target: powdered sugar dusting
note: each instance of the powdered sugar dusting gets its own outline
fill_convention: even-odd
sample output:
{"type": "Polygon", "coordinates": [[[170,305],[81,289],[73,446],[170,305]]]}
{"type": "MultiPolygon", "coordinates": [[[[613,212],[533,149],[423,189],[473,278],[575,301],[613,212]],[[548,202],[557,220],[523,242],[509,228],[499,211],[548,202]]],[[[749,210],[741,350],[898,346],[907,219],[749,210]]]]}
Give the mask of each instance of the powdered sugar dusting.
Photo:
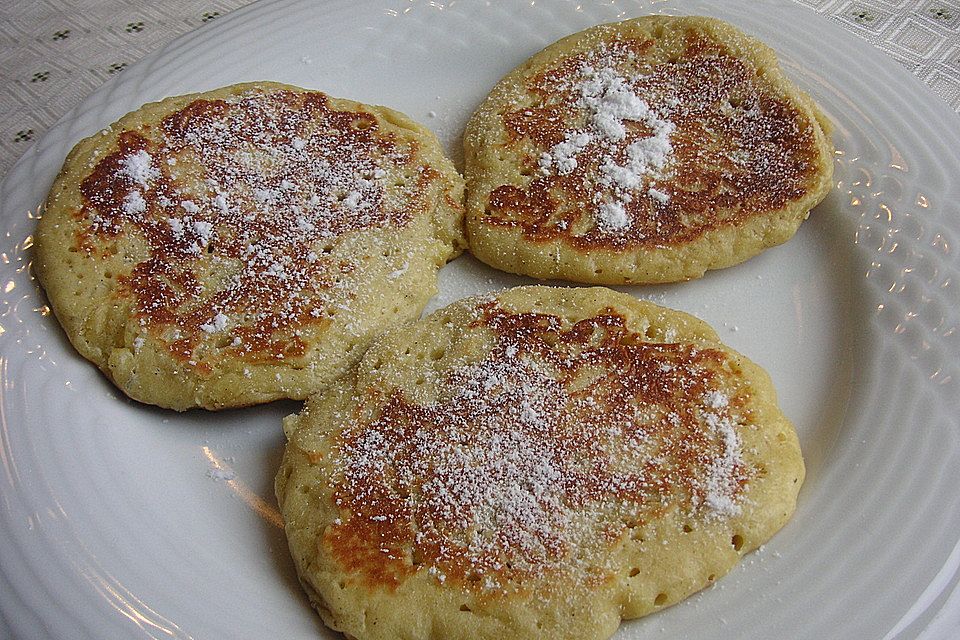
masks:
{"type": "Polygon", "coordinates": [[[546,173],[554,169],[558,175],[568,175],[577,167],[576,155],[593,141],[593,136],[586,132],[573,132],[567,134],[564,141],[552,147],[549,151],[542,154],[539,163],[540,169],[546,173]]]}
{"type": "Polygon", "coordinates": [[[715,413],[707,413],[704,418],[709,428],[723,440],[723,453],[709,462],[707,476],[702,480],[704,496],[703,501],[711,513],[718,516],[733,517],[740,514],[742,506],[735,500],[737,479],[736,471],[743,463],[740,445],[740,440],[730,419],[715,413]]]}
{"type": "Polygon", "coordinates": [[[573,106],[587,112],[587,128],[567,132],[564,140],[542,154],[538,164],[545,175],[554,172],[561,177],[572,173],[578,165],[578,155],[593,145],[601,156],[599,183],[604,188],[595,195],[597,226],[602,232],[617,233],[631,227],[631,221],[625,206],[636,196],[646,195],[662,205],[670,200],[666,192],[644,188],[667,176],[674,155],[670,137],[677,127],[663,117],[638,95],[632,81],[618,74],[614,61],[610,56],[596,55],[580,65],[570,83],[572,92],[578,97],[573,106]],[[638,137],[635,133],[628,138],[628,122],[641,124],[650,133],[638,137]],[[626,161],[617,160],[625,151],[626,161]]]}
{"type": "Polygon", "coordinates": [[[715,229],[736,227],[749,218],[779,211],[821,186],[824,167],[832,161],[824,156],[820,128],[814,119],[760,69],[708,33],[685,32],[660,41],[628,36],[611,40],[590,41],[588,50],[561,58],[549,69],[532,67],[513,103],[498,114],[507,136],[500,146],[509,153],[526,154],[531,144],[540,150],[538,172],[520,171],[521,180],[495,186],[490,193],[485,224],[520,229],[528,240],[560,239],[580,249],[644,247],[654,249],[689,241],[715,229]],[[610,225],[610,203],[620,203],[629,220],[629,225],[610,225]],[[591,139],[585,146],[569,144],[583,135],[591,139]]]}
{"type": "Polygon", "coordinates": [[[147,204],[139,190],[132,190],[124,197],[123,204],[123,210],[128,215],[136,215],[145,212],[147,208],[147,204]]]}
{"type": "Polygon", "coordinates": [[[150,154],[144,150],[140,150],[123,158],[119,162],[119,174],[129,179],[134,183],[143,187],[149,186],[149,183],[159,177],[160,173],[158,169],[153,166],[153,160],[150,154]]]}
{"type": "Polygon", "coordinates": [[[610,141],[623,141],[627,136],[626,120],[651,123],[661,121],[650,109],[649,105],[637,95],[627,79],[621,77],[613,67],[604,63],[604,57],[598,57],[599,68],[588,63],[583,64],[578,71],[580,77],[575,86],[580,95],[579,105],[586,107],[590,114],[591,125],[610,141]]]}
{"type": "Polygon", "coordinates": [[[439,579],[454,579],[487,591],[511,588],[525,579],[556,571],[590,572],[603,563],[602,545],[619,539],[634,521],[647,521],[677,506],[691,517],[724,518],[739,515],[741,488],[748,477],[741,451],[738,418],[724,392],[717,387],[724,354],[679,344],[636,343],[617,315],[599,316],[568,327],[553,316],[507,313],[488,307],[483,322],[498,335],[498,342],[485,358],[447,370],[440,380],[437,402],[419,405],[395,391],[370,422],[352,423],[340,436],[332,484],[337,504],[352,515],[328,533],[335,549],[340,539],[354,554],[359,540],[368,539],[384,562],[403,567],[412,545],[415,570],[424,569],[439,579]],[[596,376],[597,365],[612,374],[596,376]]]}
{"type": "Polygon", "coordinates": [[[208,333],[213,333],[220,332],[226,329],[229,323],[229,317],[222,313],[218,313],[207,323],[200,326],[202,330],[208,333]]]}
{"type": "MultiPolygon", "coordinates": [[[[327,321],[331,297],[348,300],[354,292],[339,288],[351,266],[328,256],[340,236],[354,231],[406,225],[419,183],[432,178],[428,170],[402,180],[389,177],[412,158],[414,146],[379,135],[377,120],[371,113],[332,110],[324,94],[250,90],[221,100],[198,100],[165,118],[148,139],[134,131],[120,133],[119,151],[102,159],[81,186],[90,225],[87,233],[117,235],[134,226],[149,244],[150,257],[117,281],[133,293],[143,326],[162,339],[169,338],[171,351],[191,367],[203,361],[194,350],[211,334],[229,333],[229,341],[218,335],[217,344],[240,355],[256,353],[278,359],[301,356],[305,350],[296,328],[327,321]],[[216,284],[207,291],[200,281],[204,276],[216,284]]],[[[79,244],[89,252],[96,248],[81,237],[79,244]]],[[[398,279],[407,268],[390,273],[398,279]]]]}
{"type": "Polygon", "coordinates": [[[601,203],[598,207],[598,224],[603,230],[614,232],[621,230],[629,226],[630,221],[622,203],[614,201],[601,203]]]}
{"type": "Polygon", "coordinates": [[[670,198],[669,194],[661,191],[653,187],[650,187],[647,192],[650,197],[664,205],[669,202],[670,198]]]}

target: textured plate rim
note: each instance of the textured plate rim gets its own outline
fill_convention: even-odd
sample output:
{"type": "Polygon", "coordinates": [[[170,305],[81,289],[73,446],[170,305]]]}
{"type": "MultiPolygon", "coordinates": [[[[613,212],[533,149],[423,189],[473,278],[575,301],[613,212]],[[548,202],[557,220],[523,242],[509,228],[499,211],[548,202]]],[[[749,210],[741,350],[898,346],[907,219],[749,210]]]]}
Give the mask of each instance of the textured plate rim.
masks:
{"type": "MultiPolygon", "coordinates": [[[[144,78],[151,73],[153,65],[162,65],[163,60],[173,57],[188,55],[197,41],[212,33],[214,28],[222,28],[226,25],[239,29],[244,21],[257,20],[259,16],[266,16],[280,7],[296,4],[278,1],[262,1],[224,17],[220,25],[213,24],[186,35],[152,56],[126,70],[124,74],[114,79],[59,122],[45,137],[40,140],[14,165],[0,189],[7,212],[7,193],[13,188],[7,183],[25,172],[25,166],[35,164],[39,157],[48,155],[58,146],[53,141],[58,140],[60,145],[71,145],[79,136],[78,124],[83,122],[92,104],[109,96],[139,95],[141,91],[131,90],[135,87],[139,88],[144,78]]],[[[957,598],[953,598],[948,608],[949,588],[956,592],[957,576],[957,566],[960,562],[960,546],[955,546],[941,572],[935,576],[914,607],[903,616],[901,624],[890,631],[890,637],[912,637],[929,624],[930,633],[940,634],[934,628],[937,620],[942,621],[953,614],[957,598]],[[944,614],[935,620],[931,621],[935,614],[944,614]]],[[[925,95],[933,96],[921,82],[901,69],[894,67],[892,61],[886,60],[888,67],[894,69],[888,76],[925,95]]],[[[17,380],[10,377],[10,372],[4,368],[3,377],[5,391],[3,401],[5,408],[10,398],[26,391],[17,387],[17,380]]],[[[950,118],[945,118],[946,112],[955,120],[955,116],[947,107],[934,97],[935,102],[922,105],[949,123],[950,118]]],[[[943,410],[956,410],[957,402],[955,396],[947,397],[946,392],[938,394],[934,393],[934,400],[943,404],[943,410]]],[[[870,53],[878,55],[867,43],[851,40],[850,46],[862,54],[870,53]]],[[[666,4],[654,3],[653,10],[686,11],[686,6],[679,4],[666,4]]],[[[26,275],[7,265],[3,265],[5,275],[22,283],[26,275]]],[[[349,10],[351,3],[339,2],[324,10],[333,13],[349,10]]],[[[29,246],[19,246],[11,249],[8,254],[21,258],[28,254],[29,246]]],[[[4,448],[4,467],[9,475],[11,467],[10,452],[4,448]]],[[[956,326],[956,316],[946,313],[946,330],[956,326]]],[[[4,447],[10,438],[6,432],[10,427],[5,416],[3,420],[4,438],[4,447]]],[[[6,552],[3,558],[4,567],[9,566],[13,561],[6,552]]],[[[849,38],[853,38],[834,25],[830,25],[836,33],[843,33],[849,38]]],[[[947,421],[942,428],[956,428],[957,424],[947,421]]],[[[952,266],[952,274],[957,275],[956,260],[954,256],[952,266]]],[[[4,338],[4,343],[17,335],[12,332],[4,338]]],[[[952,166],[960,165],[954,152],[952,166]]],[[[18,240],[9,234],[5,244],[9,245],[11,240],[18,240]]],[[[897,330],[896,326],[873,330],[897,330]]],[[[0,578],[8,579],[6,572],[0,572],[0,578]]],[[[904,348],[910,353],[911,345],[907,344],[904,348]]],[[[948,342],[947,347],[954,346],[954,342],[948,342]]],[[[862,388],[854,393],[865,393],[862,388]]],[[[20,570],[29,574],[29,568],[20,570]]],[[[118,99],[116,105],[122,104],[122,100],[118,99]]],[[[764,3],[776,7],[776,3],[764,3]]],[[[958,138],[954,132],[954,144],[958,138]]],[[[951,137],[945,134],[944,139],[951,137]]],[[[909,360],[909,355],[903,358],[909,360]]]]}

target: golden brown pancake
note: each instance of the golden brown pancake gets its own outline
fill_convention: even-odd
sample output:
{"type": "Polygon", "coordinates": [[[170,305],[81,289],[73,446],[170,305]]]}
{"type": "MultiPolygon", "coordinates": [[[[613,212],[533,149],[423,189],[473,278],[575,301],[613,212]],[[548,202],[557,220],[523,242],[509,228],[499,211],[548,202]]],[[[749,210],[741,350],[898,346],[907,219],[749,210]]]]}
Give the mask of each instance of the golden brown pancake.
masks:
{"type": "Polygon", "coordinates": [[[74,147],[52,189],[36,235],[36,272],[72,344],[134,399],[176,409],[236,407],[285,398],[301,399],[328,383],[359,358],[371,339],[390,324],[415,318],[436,289],[436,270],[462,249],[462,180],[431,133],[397,112],[276,83],[253,83],[168,99],[142,107],[74,147]]]}
{"type": "Polygon", "coordinates": [[[288,444],[275,486],[296,568],[308,596],[328,626],[358,639],[609,638],[623,619],[639,617],[669,605],[714,582],[748,552],[769,539],[792,514],[805,471],[794,429],[778,408],[770,380],[760,368],[720,343],[715,331],[693,317],[605,289],[521,287],[497,295],[463,300],[377,340],[354,369],[284,422],[288,444]]]}
{"type": "Polygon", "coordinates": [[[551,45],[501,79],[473,116],[466,129],[467,233],[472,253],[499,269],[541,278],[562,278],[580,282],[610,284],[671,282],[700,277],[706,270],[731,266],[789,238],[831,188],[833,150],[827,118],[780,70],[773,50],[729,25],[713,18],[652,16],[589,28],[551,45]]]}

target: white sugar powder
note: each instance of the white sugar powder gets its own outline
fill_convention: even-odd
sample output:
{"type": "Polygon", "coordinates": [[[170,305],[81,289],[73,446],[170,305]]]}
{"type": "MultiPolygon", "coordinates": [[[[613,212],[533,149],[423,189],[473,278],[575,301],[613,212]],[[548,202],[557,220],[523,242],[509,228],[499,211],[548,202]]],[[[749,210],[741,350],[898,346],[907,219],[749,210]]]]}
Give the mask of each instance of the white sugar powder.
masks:
{"type": "MultiPolygon", "coordinates": [[[[695,495],[689,509],[706,511],[710,519],[740,514],[739,492],[743,464],[734,420],[723,410],[729,399],[717,390],[704,393],[698,425],[709,444],[693,457],[675,458],[666,451],[686,437],[685,420],[673,411],[666,416],[674,427],[664,430],[655,415],[618,414],[614,420],[568,425],[574,417],[605,408],[608,388],[600,382],[572,394],[550,365],[521,350],[522,342],[508,342],[479,362],[458,366],[440,381],[442,402],[420,406],[425,413],[408,431],[405,420],[385,415],[370,423],[350,424],[341,435],[341,454],[336,460],[335,484],[354,496],[338,504],[352,509],[356,503],[370,505],[369,521],[401,523],[402,512],[416,513],[414,544],[427,546],[440,542],[436,556],[423,558],[426,572],[442,582],[448,569],[469,561],[487,592],[500,587],[499,576],[485,570],[508,568],[535,573],[556,563],[555,548],[573,549],[596,541],[598,524],[610,514],[603,505],[610,497],[626,497],[625,508],[632,509],[629,496],[643,497],[658,477],[680,483],[695,495]],[[584,471],[622,466],[637,473],[600,473],[596,478],[584,479],[584,471]],[[394,495],[404,509],[381,509],[380,495],[394,495]]],[[[682,363],[665,362],[662,370],[677,372],[673,392],[680,393],[702,373],[682,363]]],[[[586,348],[584,362],[593,362],[594,352],[586,348]]],[[[396,553],[392,548],[379,546],[382,554],[396,553]]]]}
{"type": "Polygon", "coordinates": [[[152,158],[144,149],[123,158],[119,161],[120,167],[119,173],[129,178],[134,182],[144,187],[148,186],[149,181],[156,179],[160,174],[159,170],[152,166],[152,158]]]}
{"type": "Polygon", "coordinates": [[[704,396],[704,401],[708,407],[716,409],[727,407],[729,403],[729,398],[721,392],[717,390],[710,390],[704,396]]]}
{"type": "Polygon", "coordinates": [[[360,192],[356,191],[353,191],[344,199],[343,204],[347,207],[351,209],[356,209],[360,204],[362,196],[360,192]]]}
{"type": "Polygon", "coordinates": [[[229,317],[219,312],[207,323],[200,326],[202,330],[207,333],[215,333],[223,331],[227,326],[229,322],[229,317]]]}
{"type": "Polygon", "coordinates": [[[737,485],[735,481],[737,476],[736,469],[742,465],[741,445],[733,424],[729,418],[723,418],[715,414],[709,413],[704,416],[707,426],[721,437],[723,444],[723,454],[719,457],[711,459],[707,469],[707,477],[703,480],[705,492],[704,501],[711,515],[725,517],[738,516],[742,509],[736,498],[737,485]]]}
{"type": "Polygon", "coordinates": [[[298,216],[296,220],[296,224],[298,228],[302,231],[309,233],[315,229],[315,225],[309,221],[306,217],[302,216],[298,216]]]}
{"type": "Polygon", "coordinates": [[[639,188],[642,183],[642,174],[632,169],[628,166],[622,166],[618,165],[610,158],[606,158],[600,168],[601,178],[600,183],[609,186],[615,186],[624,190],[631,190],[639,188]]]}
{"type": "Polygon", "coordinates": [[[269,203],[274,202],[277,198],[277,194],[275,190],[271,189],[255,189],[253,194],[256,201],[260,203],[269,203]]]}
{"type": "Polygon", "coordinates": [[[669,203],[670,195],[653,187],[657,179],[668,177],[674,150],[670,138],[675,130],[675,124],[664,118],[637,94],[630,81],[618,73],[612,60],[602,58],[583,65],[578,70],[579,78],[572,87],[576,106],[587,111],[587,129],[568,132],[563,140],[539,157],[539,166],[543,174],[555,173],[562,176],[572,173],[578,167],[578,155],[588,146],[598,142],[601,151],[598,183],[607,189],[596,196],[596,225],[605,233],[618,232],[631,226],[625,206],[633,200],[631,193],[638,192],[661,204],[669,203]],[[650,135],[630,142],[624,150],[625,161],[619,161],[618,145],[627,139],[627,121],[641,123],[650,130],[650,135]]]}
{"type": "Polygon", "coordinates": [[[229,212],[229,207],[226,198],[221,194],[219,194],[213,198],[212,203],[220,212],[225,214],[229,212]]]}
{"type": "Polygon", "coordinates": [[[213,232],[213,224],[205,221],[192,221],[191,224],[193,230],[197,235],[202,246],[206,246],[212,238],[213,232]]]}
{"type": "Polygon", "coordinates": [[[591,114],[592,125],[607,138],[614,141],[623,140],[626,136],[625,120],[644,121],[651,116],[648,104],[637,95],[627,81],[611,67],[595,68],[591,66],[583,66],[581,72],[585,79],[578,86],[581,104],[587,107],[591,114]]]}
{"type": "Polygon", "coordinates": [[[601,168],[601,183],[619,190],[636,190],[641,187],[646,177],[662,177],[662,171],[672,157],[673,149],[669,137],[676,127],[672,123],[658,119],[650,123],[655,135],[630,143],[626,148],[627,162],[622,166],[615,164],[610,158],[606,158],[601,168]]]}
{"type": "Polygon", "coordinates": [[[631,169],[641,174],[655,174],[664,168],[672,157],[673,149],[670,140],[670,136],[676,128],[673,123],[657,119],[651,123],[654,132],[652,136],[635,141],[626,147],[631,169]]]}
{"type": "Polygon", "coordinates": [[[550,151],[542,154],[539,160],[539,166],[545,174],[552,168],[556,168],[558,175],[567,175],[573,171],[577,165],[576,155],[592,142],[592,136],[588,133],[580,131],[568,132],[564,141],[553,146],[550,151]]]}
{"type": "Polygon", "coordinates": [[[123,202],[123,210],[126,215],[131,216],[145,212],[147,209],[147,204],[140,191],[134,190],[126,195],[123,202]]]}
{"type": "Polygon", "coordinates": [[[653,199],[664,204],[668,203],[670,199],[669,193],[662,192],[652,187],[648,189],[648,195],[653,199]]]}
{"type": "Polygon", "coordinates": [[[628,227],[630,223],[629,218],[622,203],[618,202],[606,202],[599,205],[598,210],[598,225],[605,231],[619,231],[628,227]]]}

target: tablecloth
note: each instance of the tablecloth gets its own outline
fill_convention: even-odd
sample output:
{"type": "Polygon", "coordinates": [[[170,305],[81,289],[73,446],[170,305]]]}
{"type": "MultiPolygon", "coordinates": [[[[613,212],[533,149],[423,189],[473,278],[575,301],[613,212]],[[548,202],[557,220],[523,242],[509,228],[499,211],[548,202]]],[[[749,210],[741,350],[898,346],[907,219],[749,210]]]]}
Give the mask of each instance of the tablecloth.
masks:
{"type": "MultiPolygon", "coordinates": [[[[111,77],[122,72],[132,63],[184,33],[249,3],[249,0],[214,0],[206,3],[193,0],[168,0],[160,3],[143,0],[40,0],[33,2],[0,0],[0,176],[4,175],[25,150],[71,108],[111,77]]],[[[916,75],[960,113],[960,2],[953,0],[908,0],[897,2],[879,0],[793,0],[825,16],[868,41],[916,75]]]]}

